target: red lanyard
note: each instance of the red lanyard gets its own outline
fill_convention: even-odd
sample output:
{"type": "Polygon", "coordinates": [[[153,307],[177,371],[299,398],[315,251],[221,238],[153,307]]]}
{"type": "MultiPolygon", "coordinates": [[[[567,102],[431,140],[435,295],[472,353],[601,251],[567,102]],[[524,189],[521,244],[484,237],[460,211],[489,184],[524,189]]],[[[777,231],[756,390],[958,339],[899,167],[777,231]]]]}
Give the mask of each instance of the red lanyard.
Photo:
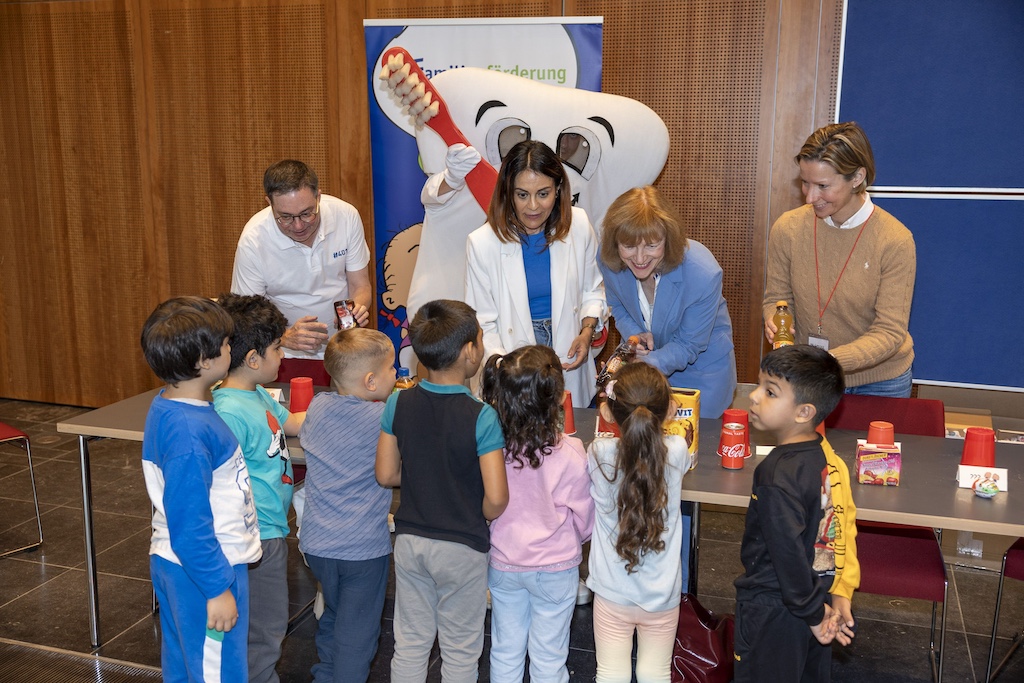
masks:
{"type": "Polygon", "coordinates": [[[842,277],[846,269],[867,224],[873,215],[874,208],[873,206],[868,218],[862,225],[849,254],[823,307],[821,303],[821,295],[817,241],[817,217],[815,214],[814,227],[814,242],[817,295],[817,300],[819,315],[817,333],[822,334],[822,322],[824,314],[828,307],[842,277]]]}

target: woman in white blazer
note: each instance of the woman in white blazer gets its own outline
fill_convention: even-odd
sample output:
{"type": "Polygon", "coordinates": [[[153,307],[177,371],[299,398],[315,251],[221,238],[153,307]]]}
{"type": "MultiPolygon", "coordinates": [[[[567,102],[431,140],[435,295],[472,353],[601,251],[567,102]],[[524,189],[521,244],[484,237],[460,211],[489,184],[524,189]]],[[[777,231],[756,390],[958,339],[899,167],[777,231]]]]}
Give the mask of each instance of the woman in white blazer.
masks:
{"type": "Polygon", "coordinates": [[[488,223],[471,233],[467,242],[466,302],[475,309],[483,332],[485,355],[502,354],[526,345],[541,344],[551,346],[561,359],[567,388],[576,407],[588,407],[596,392],[592,342],[603,328],[607,313],[603,281],[597,263],[598,243],[592,226],[584,210],[572,207],[569,181],[559,159],[545,143],[529,140],[516,144],[504,158],[488,212],[488,223]]]}

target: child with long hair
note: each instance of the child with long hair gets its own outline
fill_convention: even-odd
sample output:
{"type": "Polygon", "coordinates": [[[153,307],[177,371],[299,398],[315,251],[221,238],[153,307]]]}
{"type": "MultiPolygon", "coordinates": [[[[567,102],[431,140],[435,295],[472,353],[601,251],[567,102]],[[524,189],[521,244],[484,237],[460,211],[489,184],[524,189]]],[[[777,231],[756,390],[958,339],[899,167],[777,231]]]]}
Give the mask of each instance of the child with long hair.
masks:
{"type": "Polygon", "coordinates": [[[569,681],[566,665],[569,643],[569,628],[577,597],[582,543],[591,536],[594,517],[585,449],[580,439],[562,434],[564,381],[560,359],[549,346],[525,346],[502,356],[494,355],[485,363],[482,398],[496,409],[506,440],[504,456],[510,501],[503,514],[491,523],[488,580],[492,604],[490,666],[490,680],[496,683],[523,682],[526,656],[529,652],[531,681],[569,681]]]}
{"type": "Polygon", "coordinates": [[[665,376],[645,362],[622,366],[606,389],[608,400],[599,406],[603,417],[620,425],[621,438],[595,438],[589,449],[591,492],[597,511],[590,553],[588,586],[594,593],[594,629],[598,682],[631,681],[633,634],[637,633],[636,679],[639,683],[668,682],[682,586],[681,547],[683,542],[678,499],[682,478],[692,464],[685,440],[679,435],[663,435],[662,427],[671,407],[671,391],[665,376]]]}

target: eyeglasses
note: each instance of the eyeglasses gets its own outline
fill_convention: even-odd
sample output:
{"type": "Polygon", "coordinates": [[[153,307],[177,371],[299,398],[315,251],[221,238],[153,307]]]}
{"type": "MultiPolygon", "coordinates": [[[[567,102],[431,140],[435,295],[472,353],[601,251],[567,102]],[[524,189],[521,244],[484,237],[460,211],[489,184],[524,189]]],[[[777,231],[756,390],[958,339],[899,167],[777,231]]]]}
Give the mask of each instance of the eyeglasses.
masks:
{"type": "Polygon", "coordinates": [[[307,225],[312,223],[315,219],[319,210],[319,199],[314,209],[308,209],[296,215],[283,214],[275,215],[276,222],[282,227],[286,227],[292,225],[296,219],[307,225]]]}

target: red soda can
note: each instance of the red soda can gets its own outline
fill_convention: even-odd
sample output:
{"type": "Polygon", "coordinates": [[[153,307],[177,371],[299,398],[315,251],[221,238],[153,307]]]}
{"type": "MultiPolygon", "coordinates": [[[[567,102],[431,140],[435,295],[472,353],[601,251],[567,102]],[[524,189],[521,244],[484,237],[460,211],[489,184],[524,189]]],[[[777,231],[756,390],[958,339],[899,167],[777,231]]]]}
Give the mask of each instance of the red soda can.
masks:
{"type": "Polygon", "coordinates": [[[721,433],[718,453],[722,458],[722,467],[729,469],[743,469],[746,447],[746,430],[742,424],[737,422],[723,423],[721,433]]]}

